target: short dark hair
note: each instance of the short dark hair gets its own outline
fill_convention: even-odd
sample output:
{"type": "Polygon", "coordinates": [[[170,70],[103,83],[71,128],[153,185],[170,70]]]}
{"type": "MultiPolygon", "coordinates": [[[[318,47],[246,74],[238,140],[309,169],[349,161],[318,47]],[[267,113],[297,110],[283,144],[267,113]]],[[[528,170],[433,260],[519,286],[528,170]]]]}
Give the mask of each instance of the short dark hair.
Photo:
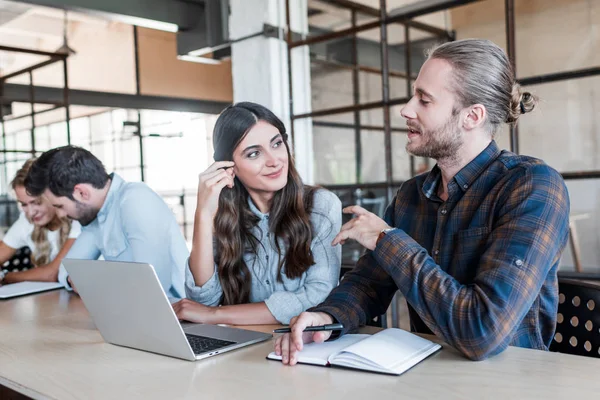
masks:
{"type": "Polygon", "coordinates": [[[90,184],[97,189],[103,188],[110,178],[100,160],[87,150],[80,147],[70,145],[52,149],[43,153],[31,166],[30,170],[25,180],[25,188],[30,196],[40,196],[47,188],[57,197],[67,197],[74,201],[73,195],[74,187],[78,184],[85,183],[90,184]]]}

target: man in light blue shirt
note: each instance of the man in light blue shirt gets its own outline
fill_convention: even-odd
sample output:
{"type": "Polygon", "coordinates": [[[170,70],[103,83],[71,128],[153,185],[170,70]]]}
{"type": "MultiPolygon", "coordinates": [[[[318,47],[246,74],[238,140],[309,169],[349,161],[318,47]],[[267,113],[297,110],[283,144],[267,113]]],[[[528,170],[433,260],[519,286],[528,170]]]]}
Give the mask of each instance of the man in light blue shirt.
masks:
{"type": "MultiPolygon", "coordinates": [[[[72,259],[97,259],[101,254],[105,260],[149,263],[154,267],[164,291],[169,297],[184,298],[184,269],[189,253],[184,238],[172,212],[161,198],[145,184],[125,182],[118,174],[108,175],[102,163],[87,150],[74,146],[65,146],[44,152],[32,166],[25,182],[27,192],[33,196],[45,195],[57,209],[59,216],[67,216],[82,223],[82,232],[65,258],[72,259]]],[[[59,273],[59,280],[67,289],[71,289],[71,283],[62,264],[59,273]]]]}

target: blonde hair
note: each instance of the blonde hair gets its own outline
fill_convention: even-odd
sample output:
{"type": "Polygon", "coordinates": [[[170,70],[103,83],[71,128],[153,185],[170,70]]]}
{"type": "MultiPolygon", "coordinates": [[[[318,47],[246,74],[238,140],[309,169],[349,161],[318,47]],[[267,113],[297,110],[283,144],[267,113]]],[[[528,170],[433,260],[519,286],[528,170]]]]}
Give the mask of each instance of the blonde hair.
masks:
{"type": "MultiPolygon", "coordinates": [[[[36,249],[35,253],[32,253],[31,260],[33,265],[38,266],[47,264],[51,262],[51,244],[48,238],[48,228],[34,225],[34,229],[31,235],[31,239],[35,245],[36,249]]],[[[17,172],[11,183],[12,187],[14,191],[17,187],[25,187],[24,183],[31,166],[35,160],[33,158],[26,161],[23,165],[17,172]]],[[[65,217],[59,220],[61,223],[59,229],[59,241],[58,245],[59,249],[63,246],[67,239],[71,229],[71,221],[65,217]]]]}
{"type": "Polygon", "coordinates": [[[452,65],[455,79],[454,86],[460,105],[464,107],[474,104],[484,104],[488,114],[486,124],[489,132],[494,136],[500,125],[504,123],[515,124],[521,115],[533,111],[539,99],[529,92],[522,89],[515,79],[513,69],[505,52],[498,46],[489,40],[475,39],[466,39],[443,44],[430,50],[427,55],[429,59],[443,59],[452,65]]]}

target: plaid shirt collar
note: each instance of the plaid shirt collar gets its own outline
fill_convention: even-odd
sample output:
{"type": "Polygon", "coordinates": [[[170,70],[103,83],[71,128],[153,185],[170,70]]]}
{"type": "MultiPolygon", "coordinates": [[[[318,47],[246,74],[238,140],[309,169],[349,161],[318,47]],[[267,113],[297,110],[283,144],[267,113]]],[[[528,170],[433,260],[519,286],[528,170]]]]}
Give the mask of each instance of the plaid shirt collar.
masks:
{"type": "MultiPolygon", "coordinates": [[[[502,153],[495,141],[493,139],[488,146],[476,157],[456,174],[448,186],[450,198],[455,191],[455,187],[460,188],[464,193],[471,185],[488,167],[502,153]]],[[[422,191],[427,199],[442,202],[437,193],[438,185],[442,179],[440,167],[436,164],[427,176],[422,186],[422,191]]]]}

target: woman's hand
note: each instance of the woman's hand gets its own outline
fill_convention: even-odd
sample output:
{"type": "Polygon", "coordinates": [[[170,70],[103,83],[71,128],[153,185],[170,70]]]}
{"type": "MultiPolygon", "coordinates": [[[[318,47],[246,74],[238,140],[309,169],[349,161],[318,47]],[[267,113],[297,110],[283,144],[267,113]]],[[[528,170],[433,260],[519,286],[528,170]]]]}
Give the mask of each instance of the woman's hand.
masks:
{"type": "Polygon", "coordinates": [[[188,299],[183,299],[178,302],[171,305],[172,306],[179,320],[183,320],[196,323],[204,323],[209,324],[214,323],[216,307],[210,307],[193,301],[188,299]]]}
{"type": "Polygon", "coordinates": [[[233,170],[234,163],[231,161],[214,162],[208,169],[199,175],[199,179],[197,201],[197,212],[201,212],[212,219],[216,214],[218,206],[218,201],[220,193],[225,186],[233,189],[235,176],[233,170]]]}

